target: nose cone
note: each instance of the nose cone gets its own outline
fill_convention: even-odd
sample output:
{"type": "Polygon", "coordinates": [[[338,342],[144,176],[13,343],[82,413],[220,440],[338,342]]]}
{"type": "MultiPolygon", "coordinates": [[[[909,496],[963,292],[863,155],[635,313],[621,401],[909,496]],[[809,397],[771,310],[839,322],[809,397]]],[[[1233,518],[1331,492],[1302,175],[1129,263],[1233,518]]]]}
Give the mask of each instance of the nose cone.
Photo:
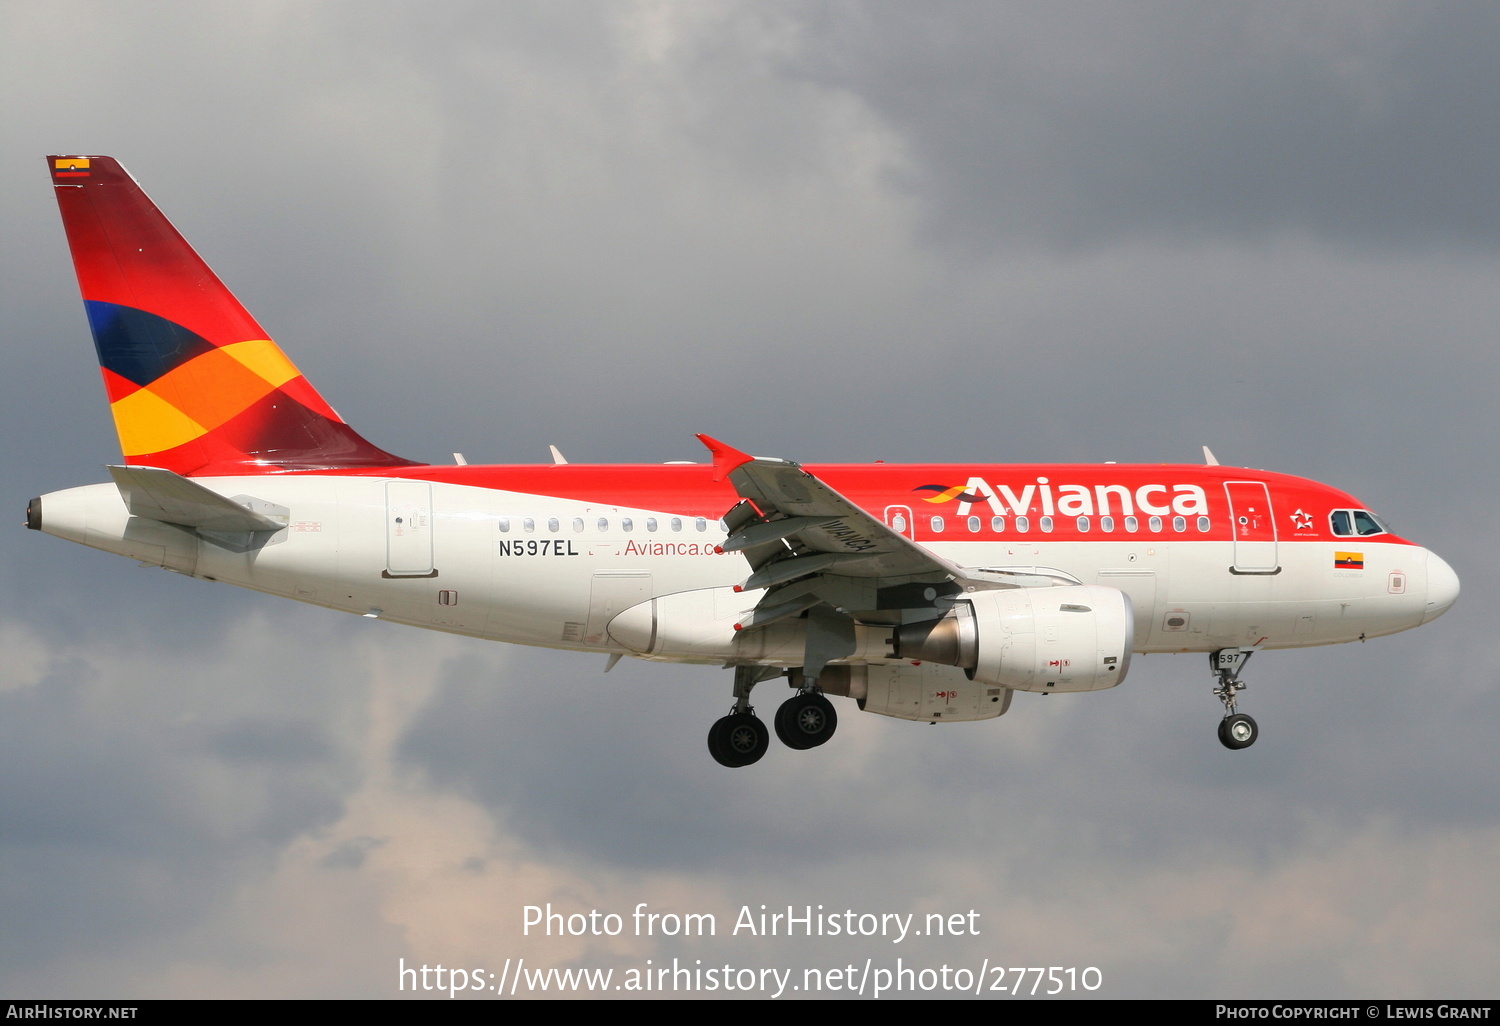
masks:
{"type": "Polygon", "coordinates": [[[1445,613],[1454,603],[1460,592],[1460,583],[1456,574],[1448,564],[1434,553],[1428,552],[1427,561],[1427,590],[1426,607],[1423,619],[1424,624],[1433,620],[1445,613]]]}

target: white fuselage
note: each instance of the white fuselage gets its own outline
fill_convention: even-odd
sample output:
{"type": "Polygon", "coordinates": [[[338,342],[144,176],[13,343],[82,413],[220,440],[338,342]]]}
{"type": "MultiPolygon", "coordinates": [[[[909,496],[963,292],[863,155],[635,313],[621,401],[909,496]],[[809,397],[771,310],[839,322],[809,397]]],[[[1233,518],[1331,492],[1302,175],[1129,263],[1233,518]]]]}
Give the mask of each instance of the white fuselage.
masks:
{"type": "MultiPolygon", "coordinates": [[[[43,531],[190,575],[381,619],[506,642],[688,662],[799,665],[803,648],[796,623],[740,634],[734,627],[754,606],[761,592],[734,590],[750,573],[742,556],[716,551],[725,534],[717,520],[449,483],[360,476],[266,475],[196,480],[224,496],[246,495],[287,508],[287,528],[250,548],[209,540],[190,529],[131,516],[112,483],[70,489],[43,496],[43,531]]],[[[927,542],[930,550],[962,566],[1030,568],[1126,592],[1134,609],[1136,652],[1210,651],[1226,647],[1288,648],[1345,642],[1414,628],[1444,611],[1456,593],[1457,579],[1442,560],[1421,547],[1398,541],[1361,540],[1362,569],[1335,569],[1330,542],[1281,541],[1276,574],[1236,574],[1231,540],[1117,536],[1095,540],[960,540],[927,542]]],[[[861,628],[858,650],[849,662],[877,661],[889,657],[883,631],[861,628]]]]}

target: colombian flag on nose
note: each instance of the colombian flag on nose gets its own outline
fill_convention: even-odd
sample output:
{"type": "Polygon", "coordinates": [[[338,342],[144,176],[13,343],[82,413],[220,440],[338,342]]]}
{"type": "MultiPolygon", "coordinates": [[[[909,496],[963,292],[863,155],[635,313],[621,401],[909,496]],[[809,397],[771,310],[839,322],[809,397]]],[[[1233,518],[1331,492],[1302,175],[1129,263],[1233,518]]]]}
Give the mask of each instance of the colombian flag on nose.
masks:
{"type": "Polygon", "coordinates": [[[1334,555],[1334,568],[1339,569],[1347,569],[1364,570],[1364,557],[1362,552],[1352,552],[1336,551],[1334,555]]]}

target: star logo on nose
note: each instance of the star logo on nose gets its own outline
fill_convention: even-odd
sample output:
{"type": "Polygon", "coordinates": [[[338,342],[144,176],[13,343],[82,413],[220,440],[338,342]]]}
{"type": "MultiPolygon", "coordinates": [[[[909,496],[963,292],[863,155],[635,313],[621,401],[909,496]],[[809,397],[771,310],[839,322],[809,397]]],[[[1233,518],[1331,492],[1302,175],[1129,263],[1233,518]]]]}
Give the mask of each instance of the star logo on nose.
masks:
{"type": "Polygon", "coordinates": [[[1313,523],[1312,515],[1305,513],[1300,507],[1289,515],[1293,523],[1294,530],[1311,530],[1313,523]]]}

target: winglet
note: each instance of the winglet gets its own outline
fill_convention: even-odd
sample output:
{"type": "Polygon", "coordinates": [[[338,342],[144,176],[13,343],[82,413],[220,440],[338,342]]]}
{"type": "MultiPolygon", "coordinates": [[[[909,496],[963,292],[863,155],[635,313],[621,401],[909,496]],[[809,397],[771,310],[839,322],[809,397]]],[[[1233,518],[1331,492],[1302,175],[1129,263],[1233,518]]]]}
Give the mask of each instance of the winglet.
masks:
{"type": "Polygon", "coordinates": [[[1202,447],[1206,465],[1211,466],[1218,466],[1219,462],[1206,444],[1202,447]]]}
{"type": "Polygon", "coordinates": [[[737,467],[753,461],[754,457],[733,448],[709,436],[700,433],[696,436],[712,454],[714,471],[713,481],[718,482],[723,480],[737,467]]]}

